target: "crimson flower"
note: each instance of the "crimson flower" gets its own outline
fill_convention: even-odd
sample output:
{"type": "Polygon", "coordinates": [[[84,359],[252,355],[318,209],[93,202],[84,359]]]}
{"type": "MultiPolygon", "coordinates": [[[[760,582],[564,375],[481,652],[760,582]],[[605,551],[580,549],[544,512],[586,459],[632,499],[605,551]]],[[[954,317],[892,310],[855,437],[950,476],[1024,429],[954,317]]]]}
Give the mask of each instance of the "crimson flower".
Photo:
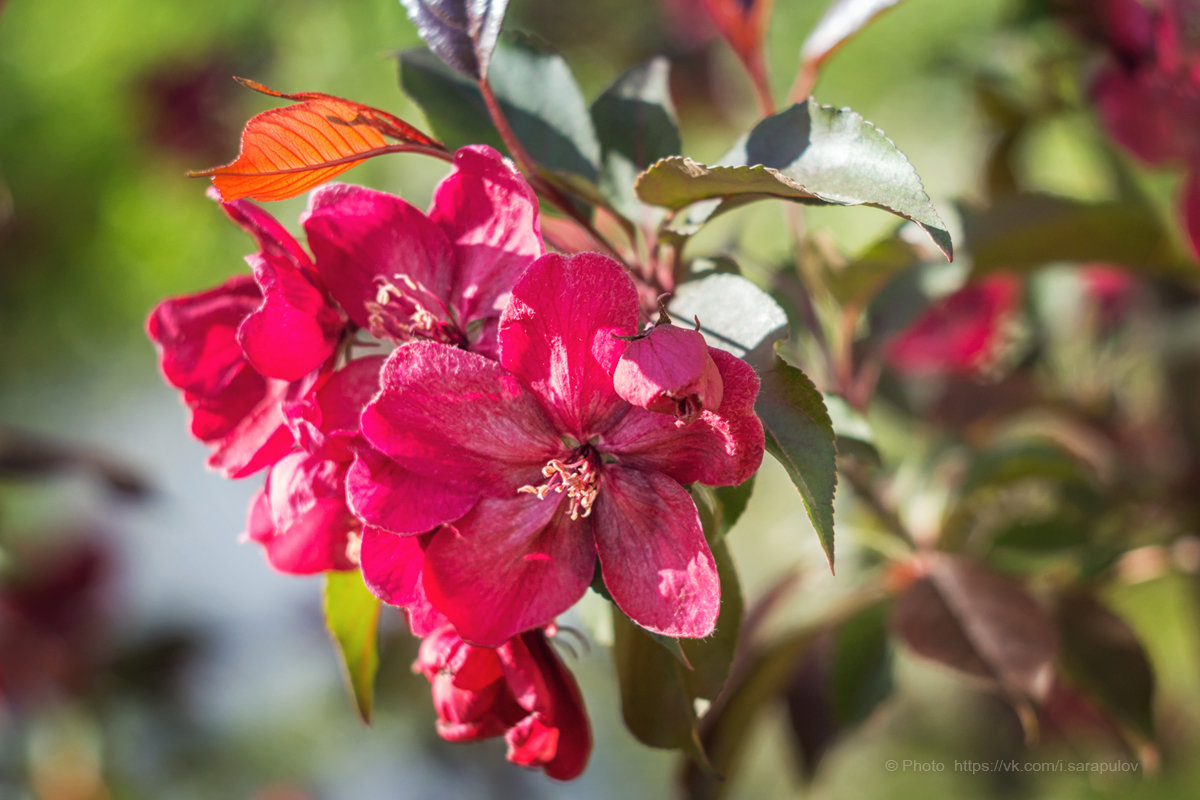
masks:
{"type": "Polygon", "coordinates": [[[955,375],[972,375],[989,363],[1002,343],[1005,324],[1015,312],[1020,299],[1020,283],[1011,275],[996,275],[971,284],[935,303],[889,343],[887,350],[888,361],[899,371],[916,375],[948,374],[955,375]]]}
{"type": "Polygon", "coordinates": [[[541,768],[553,779],[569,780],[578,776],[586,765],[591,749],[591,736],[581,694],[572,676],[551,648],[542,630],[527,631],[496,648],[476,647],[465,642],[447,624],[423,639],[413,671],[422,672],[432,685],[432,698],[438,718],[437,731],[444,739],[458,743],[504,735],[508,746],[508,760],[521,766],[541,768]]]}
{"type": "MultiPolygon", "coordinates": [[[[620,265],[604,256],[587,253],[569,257],[548,254],[534,263],[516,284],[499,324],[499,362],[434,342],[413,343],[396,349],[382,368],[380,394],[363,410],[362,433],[377,452],[358,459],[349,474],[351,504],[367,524],[404,536],[434,531],[423,551],[423,586],[434,606],[447,616],[464,640],[495,647],[522,631],[542,625],[571,606],[587,590],[599,561],[605,585],[617,605],[640,626],[668,636],[704,637],[712,632],[719,609],[719,578],[693,502],[683,484],[736,485],[747,479],[761,463],[765,434],[753,408],[759,381],[750,366],[721,350],[709,350],[725,387],[719,408],[701,412],[690,425],[677,426],[673,417],[630,405],[615,392],[612,375],[638,319],[637,290],[620,265]]],[[[363,552],[363,574],[376,570],[363,552]]]]}
{"type": "Polygon", "coordinates": [[[162,372],[168,383],[181,390],[184,403],[191,411],[191,434],[213,448],[207,464],[231,478],[245,477],[279,460],[292,449],[293,441],[282,414],[282,402],[290,396],[297,400],[306,387],[293,387],[288,381],[266,378],[252,367],[238,341],[236,332],[261,303],[263,294],[250,276],[237,276],[211,291],[165,300],[154,309],[147,322],[147,334],[158,347],[162,372]]]}
{"type": "Polygon", "coordinates": [[[300,449],[290,452],[271,467],[264,485],[252,499],[245,538],[263,545],[269,564],[278,571],[290,574],[310,574],[356,567],[358,541],[361,525],[346,506],[346,474],[353,460],[353,449],[360,439],[358,419],[364,405],[377,389],[382,355],[355,360],[329,377],[328,381],[299,402],[288,405],[284,412],[300,449]]]}
{"type": "Polygon", "coordinates": [[[529,264],[543,253],[536,196],[518,172],[489,146],[465,146],[455,154],[452,173],[437,186],[428,216],[395,195],[345,184],[329,184],[311,192],[308,211],[301,217],[318,272],[332,297],[354,323],[377,337],[401,342],[425,338],[494,355],[495,329],[510,287],[529,264]]]}

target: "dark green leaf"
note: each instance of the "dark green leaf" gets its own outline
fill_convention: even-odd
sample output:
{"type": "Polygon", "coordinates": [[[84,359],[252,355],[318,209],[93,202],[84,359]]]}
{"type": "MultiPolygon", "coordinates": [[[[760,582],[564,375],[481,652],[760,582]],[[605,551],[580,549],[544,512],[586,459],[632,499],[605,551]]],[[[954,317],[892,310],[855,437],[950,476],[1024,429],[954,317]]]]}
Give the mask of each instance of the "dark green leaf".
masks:
{"type": "Polygon", "coordinates": [[[365,722],[370,723],[373,701],[373,682],[378,665],[377,632],[381,603],[365,586],[360,571],[326,572],[324,607],[326,625],[340,657],[343,674],[359,714],[365,722]]]}
{"type": "Polygon", "coordinates": [[[953,254],[950,236],[908,160],[882,132],[853,111],[818,105],[810,100],[763,120],[715,166],[707,166],[680,156],[662,159],[637,178],[636,190],[643,201],[677,210],[702,200],[780,198],[835,205],[868,205],[886,210],[919,224],[948,258],[953,254]]]}
{"type": "Polygon", "coordinates": [[[802,61],[818,66],[846,41],[877,16],[897,4],[900,0],[834,0],[808,36],[801,49],[801,57],[802,61]]]}
{"type": "Polygon", "coordinates": [[[687,658],[686,663],[672,657],[651,634],[636,625],[613,606],[614,652],[622,698],[622,711],[627,726],[639,741],[654,747],[679,749],[689,754],[703,766],[708,764],[699,741],[695,703],[698,698],[715,699],[720,692],[729,672],[738,640],[743,606],[735,570],[725,547],[719,543],[713,550],[722,582],[722,605],[715,632],[707,639],[677,639],[687,658]]]}
{"type": "Polygon", "coordinates": [[[753,475],[739,486],[730,486],[714,487],[714,492],[722,507],[722,518],[721,523],[726,533],[733,527],[744,512],[748,504],[754,488],[756,475],[753,475]]]}
{"type": "Polygon", "coordinates": [[[753,658],[712,708],[702,723],[702,741],[714,771],[706,772],[690,764],[685,766],[683,777],[687,797],[693,800],[716,800],[724,795],[731,783],[724,777],[732,775],[748,741],[752,724],[763,707],[781,694],[786,683],[794,672],[796,664],[811,644],[814,634],[809,631],[787,638],[753,658]]]}
{"type": "Polygon", "coordinates": [[[889,609],[885,603],[879,603],[848,619],[834,633],[828,674],[830,698],[834,719],[839,726],[846,727],[857,725],[864,721],[878,705],[890,695],[893,688],[891,651],[888,644],[887,622],[889,609]]]}
{"type": "Polygon", "coordinates": [[[718,273],[680,285],[670,301],[670,313],[681,320],[699,319],[701,331],[710,345],[727,351],[745,360],[758,371],[771,364],[774,357],[773,345],[787,336],[787,318],[785,313],[767,293],[740,275],[718,273]]]}
{"type": "Polygon", "coordinates": [[[1154,735],[1154,717],[1153,710],[1155,687],[1154,673],[1146,652],[1134,632],[1127,623],[1092,597],[1084,595],[1072,595],[1061,598],[1056,608],[1056,619],[1062,643],[1062,664],[1072,682],[1123,725],[1131,727],[1143,738],[1152,739],[1154,735]]]}
{"type": "Polygon", "coordinates": [[[401,0],[410,18],[429,47],[442,61],[460,73],[477,81],[487,77],[491,55],[499,35],[508,0],[401,0]]]}
{"type": "Polygon", "coordinates": [[[1088,203],[1044,195],[1019,194],[1008,196],[982,210],[964,209],[963,214],[964,237],[971,252],[975,273],[980,274],[1001,270],[1029,270],[1057,261],[1117,263],[1154,274],[1194,278],[1195,266],[1175,249],[1170,234],[1153,208],[1144,203],[1124,202],[1088,203]]]}
{"type": "Polygon", "coordinates": [[[670,96],[668,80],[669,64],[665,58],[658,57],[625,73],[594,102],[591,108],[591,116],[602,148],[600,186],[616,208],[627,217],[637,220],[645,209],[638,199],[633,187],[638,174],[658,159],[678,153],[681,148],[675,112],[670,96]]]}
{"type": "Polygon", "coordinates": [[[963,487],[964,496],[983,488],[1006,485],[1014,482],[1040,479],[1060,485],[1066,484],[1087,488],[1095,487],[1096,479],[1087,466],[1049,439],[1039,438],[1005,441],[975,457],[963,487]]]}
{"type": "MultiPolygon", "coordinates": [[[[570,173],[594,182],[599,174],[600,149],[585,101],[565,61],[558,55],[539,50],[525,40],[506,40],[499,43],[493,56],[489,76],[490,85],[514,133],[540,166],[550,171],[570,173]]],[[[421,107],[440,139],[451,149],[478,142],[500,146],[478,88],[470,81],[450,71],[424,51],[408,51],[400,55],[402,87],[421,107]]]]}
{"type": "Polygon", "coordinates": [[[898,236],[891,236],[876,243],[859,257],[829,275],[827,285],[836,300],[844,306],[852,305],[859,306],[867,302],[895,276],[921,261],[915,247],[898,236]]]}
{"type": "Polygon", "coordinates": [[[713,546],[722,541],[744,511],[753,490],[755,476],[753,475],[740,486],[712,487],[700,484],[693,484],[689,489],[699,513],[707,541],[713,546]]]}
{"type": "Polygon", "coordinates": [[[834,565],[834,534],[833,501],[837,483],[835,434],[821,394],[802,371],[788,364],[777,356],[772,368],[761,373],[761,386],[755,409],[765,428],[767,449],[785,468],[800,493],[810,520],[817,533],[832,569],[834,565]]]}

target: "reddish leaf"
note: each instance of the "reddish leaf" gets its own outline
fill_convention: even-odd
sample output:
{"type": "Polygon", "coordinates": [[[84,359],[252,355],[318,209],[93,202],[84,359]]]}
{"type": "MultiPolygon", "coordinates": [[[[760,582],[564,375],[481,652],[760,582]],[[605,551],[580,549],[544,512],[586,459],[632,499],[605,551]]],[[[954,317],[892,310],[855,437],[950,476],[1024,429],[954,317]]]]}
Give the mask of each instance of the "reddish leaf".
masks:
{"type": "Polygon", "coordinates": [[[765,30],[774,0],[704,0],[704,4],[717,27],[746,67],[760,96],[760,101],[766,114],[772,113],[763,46],[765,30]]]}
{"type": "Polygon", "coordinates": [[[440,155],[447,152],[440,143],[398,118],[381,110],[330,95],[315,93],[282,94],[249,80],[238,78],[239,83],[262,93],[300,102],[258,114],[248,122],[243,132],[239,156],[228,164],[188,174],[193,177],[210,177],[222,200],[228,202],[244,198],[259,200],[280,200],[295,196],[338,175],[368,158],[385,153],[406,151],[440,155]],[[387,139],[397,140],[398,144],[388,144],[387,139]]]}
{"type": "Polygon", "coordinates": [[[1049,617],[1020,584],[967,559],[934,553],[924,565],[924,574],[900,596],[893,611],[892,626],[899,638],[916,654],[981,680],[1001,690],[1013,703],[1030,737],[1036,722],[1028,702],[1044,700],[1053,679],[1053,665],[1058,649],[1057,633],[1049,617]]]}

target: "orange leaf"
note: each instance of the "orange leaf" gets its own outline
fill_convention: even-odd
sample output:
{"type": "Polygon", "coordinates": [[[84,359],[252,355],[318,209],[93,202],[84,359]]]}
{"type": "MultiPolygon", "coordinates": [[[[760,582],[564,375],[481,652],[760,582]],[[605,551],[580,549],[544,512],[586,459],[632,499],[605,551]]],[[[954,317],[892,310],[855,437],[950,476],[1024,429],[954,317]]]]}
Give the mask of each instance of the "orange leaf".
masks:
{"type": "Polygon", "coordinates": [[[187,174],[192,177],[210,177],[222,200],[229,202],[243,198],[258,200],[280,200],[295,196],[336,176],[370,157],[391,152],[418,152],[448,158],[446,147],[397,117],[375,108],[321,93],[282,94],[250,80],[235,78],[244,85],[262,93],[300,102],[255,115],[244,127],[238,158],[228,164],[187,174]],[[397,140],[398,144],[388,144],[387,139],[397,140]]]}

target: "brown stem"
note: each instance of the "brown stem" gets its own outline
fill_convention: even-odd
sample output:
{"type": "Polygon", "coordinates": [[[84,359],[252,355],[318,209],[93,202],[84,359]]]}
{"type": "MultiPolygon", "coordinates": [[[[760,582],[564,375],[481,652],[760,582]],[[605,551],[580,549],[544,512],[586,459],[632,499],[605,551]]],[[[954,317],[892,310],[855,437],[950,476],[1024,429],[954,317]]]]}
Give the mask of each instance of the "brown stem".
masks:
{"type": "Polygon", "coordinates": [[[591,221],[576,207],[574,203],[557,188],[542,178],[534,161],[519,140],[510,125],[486,78],[482,78],[478,85],[491,119],[507,149],[526,177],[532,188],[560,211],[581,226],[597,245],[599,249],[624,264],[624,260],[617,249],[595,228],[591,221]]]}
{"type": "Polygon", "coordinates": [[[817,63],[812,61],[804,61],[798,71],[788,95],[789,103],[801,103],[810,97],[815,87],[818,76],[817,63]]]}

